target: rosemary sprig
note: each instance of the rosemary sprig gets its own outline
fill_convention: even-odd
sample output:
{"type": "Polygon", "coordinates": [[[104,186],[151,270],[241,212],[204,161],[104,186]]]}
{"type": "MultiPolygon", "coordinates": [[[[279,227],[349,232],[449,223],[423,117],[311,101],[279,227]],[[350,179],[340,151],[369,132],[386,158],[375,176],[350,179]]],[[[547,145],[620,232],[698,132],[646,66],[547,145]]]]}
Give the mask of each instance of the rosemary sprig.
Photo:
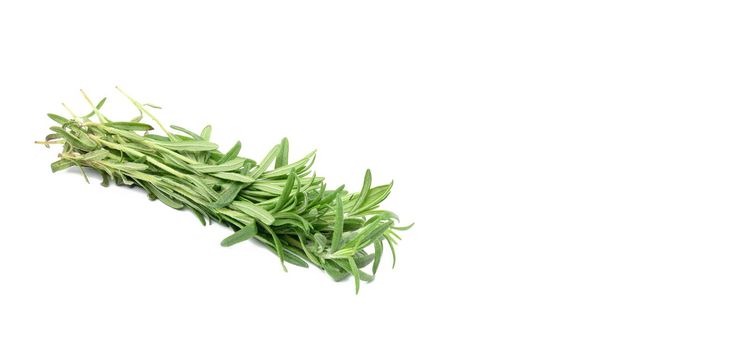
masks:
{"type": "Polygon", "coordinates": [[[328,190],[324,178],[311,173],[315,151],[294,162],[288,163],[288,140],[284,139],[272,148],[260,162],[240,156],[241,143],[237,142],[226,154],[218,150],[218,145],[210,141],[211,126],[207,126],[199,134],[175,125],[169,127],[176,132],[170,132],[146,107],[160,109],[153,105],[140,103],[117,88],[139,111],[139,116],[129,121],[112,121],[101,112],[105,99],[94,105],[86,94],[81,92],[93,111],[78,117],[66,107],[73,118],[67,118],[54,114],[47,114],[57,125],[50,128],[53,132],[37,143],[46,145],[62,143],[63,151],[51,166],[53,173],[71,167],[88,168],[101,173],[103,187],[111,184],[142,187],[150,200],[159,200],[171,208],[191,210],[203,225],[213,221],[231,227],[235,232],[222,240],[221,245],[226,247],[251,239],[259,241],[277,255],[286,272],[285,262],[307,268],[311,263],[339,281],[352,274],[358,294],[361,280],[370,282],[377,271],[383,253],[383,241],[387,242],[395,262],[394,246],[400,238],[395,231],[411,228],[397,227],[398,217],[394,213],[379,209],[379,205],[390,193],[393,184],[371,187],[371,170],[366,171],[361,192],[349,193],[341,186],[333,190],[328,190]],[[166,136],[149,133],[155,128],[140,121],[145,113],[166,136]],[[371,274],[361,270],[371,264],[371,274]],[[97,115],[98,122],[90,120],[97,115]]]}

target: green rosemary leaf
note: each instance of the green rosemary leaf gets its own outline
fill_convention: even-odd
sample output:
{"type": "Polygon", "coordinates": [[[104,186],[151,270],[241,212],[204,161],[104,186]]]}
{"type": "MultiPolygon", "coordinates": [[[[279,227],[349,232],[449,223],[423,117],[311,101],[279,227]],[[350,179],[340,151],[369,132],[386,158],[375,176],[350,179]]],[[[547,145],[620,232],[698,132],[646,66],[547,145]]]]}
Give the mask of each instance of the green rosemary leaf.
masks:
{"type": "Polygon", "coordinates": [[[300,160],[294,163],[288,164],[272,170],[263,173],[262,177],[267,178],[272,178],[281,176],[289,174],[293,170],[299,170],[303,168],[315,154],[315,151],[310,153],[300,160]]]}
{"type": "Polygon", "coordinates": [[[284,253],[283,249],[282,244],[279,238],[272,228],[264,224],[262,224],[262,225],[268,233],[272,236],[277,255],[279,256],[280,260],[280,262],[284,271],[287,272],[287,269],[284,263],[284,253]]]}
{"type": "Polygon", "coordinates": [[[363,230],[362,237],[358,237],[357,240],[362,243],[367,242],[368,244],[372,244],[374,240],[380,237],[392,226],[392,222],[386,222],[377,225],[369,230],[363,230]]]}
{"type": "Polygon", "coordinates": [[[288,150],[289,146],[288,139],[284,137],[281,141],[280,146],[280,151],[277,156],[275,163],[275,169],[279,168],[285,165],[287,165],[288,161],[288,150]]]}
{"type": "Polygon", "coordinates": [[[275,225],[288,224],[300,228],[303,233],[308,233],[312,229],[312,225],[304,218],[301,216],[291,212],[279,212],[272,215],[276,218],[273,223],[275,225]]]}
{"type": "Polygon", "coordinates": [[[332,242],[331,251],[337,251],[340,249],[340,245],[344,226],[343,207],[342,199],[339,193],[336,197],[335,212],[335,218],[332,238],[332,242]]]}
{"type": "Polygon", "coordinates": [[[51,168],[53,173],[56,172],[63,170],[75,165],[76,164],[72,161],[67,159],[61,159],[56,161],[51,164],[51,168]]]}
{"type": "Polygon", "coordinates": [[[250,239],[257,235],[257,226],[255,221],[252,221],[251,223],[243,227],[231,235],[227,237],[221,242],[221,246],[228,247],[233,245],[250,239]]]}
{"type": "Polygon", "coordinates": [[[362,189],[358,196],[358,198],[356,202],[353,207],[353,210],[356,211],[360,208],[361,205],[365,200],[368,195],[370,187],[371,187],[371,174],[370,169],[367,169],[364,178],[362,189]]]}
{"type": "Polygon", "coordinates": [[[147,165],[142,163],[124,162],[119,163],[104,161],[99,162],[109,167],[115,169],[123,171],[145,171],[150,167],[147,165]]]}
{"type": "Polygon", "coordinates": [[[382,240],[376,240],[374,243],[374,259],[372,265],[372,274],[374,274],[375,275],[378,269],[381,259],[383,252],[383,245],[381,241],[382,240]]]}
{"type": "Polygon", "coordinates": [[[185,206],[182,203],[171,198],[157,187],[153,185],[148,182],[142,182],[141,185],[147,189],[158,199],[163,203],[175,209],[181,209],[185,206]]]}
{"type": "Polygon", "coordinates": [[[394,270],[396,263],[396,255],[393,242],[392,242],[390,238],[389,237],[385,240],[388,242],[389,247],[391,251],[392,257],[392,267],[394,270]]]}
{"type": "Polygon", "coordinates": [[[374,254],[356,254],[356,256],[354,256],[354,259],[358,268],[363,268],[369,265],[374,259],[374,254]]]}
{"type": "Polygon", "coordinates": [[[353,206],[348,208],[355,216],[359,214],[372,209],[378,206],[383,200],[387,198],[390,193],[391,189],[393,185],[393,181],[388,184],[379,186],[369,189],[367,194],[357,210],[354,201],[353,206]]]}
{"type": "Polygon", "coordinates": [[[343,248],[331,254],[326,258],[335,259],[343,259],[351,257],[356,253],[354,249],[352,248],[343,248]]]}
{"type": "Polygon", "coordinates": [[[192,208],[191,209],[192,213],[194,214],[203,226],[207,226],[207,222],[203,213],[196,209],[192,208]]]}
{"type": "Polygon", "coordinates": [[[283,259],[284,261],[299,267],[308,268],[309,266],[305,261],[295,254],[291,253],[287,251],[283,251],[283,259]]]}
{"type": "Polygon", "coordinates": [[[215,173],[211,173],[212,176],[223,179],[233,181],[245,183],[251,183],[255,181],[255,179],[251,177],[243,175],[237,173],[225,172],[217,172],[215,173]]]}
{"type": "Polygon", "coordinates": [[[317,251],[320,252],[324,251],[324,250],[327,245],[327,239],[324,235],[320,233],[316,233],[314,236],[314,243],[315,243],[317,247],[317,251]]]}
{"type": "Polygon", "coordinates": [[[344,191],[344,185],[339,186],[336,190],[329,193],[325,196],[321,200],[318,204],[321,206],[328,204],[331,202],[339,195],[344,191]]]}
{"type": "Polygon", "coordinates": [[[239,153],[241,148],[241,142],[237,141],[233,147],[216,163],[221,164],[223,164],[232,160],[235,160],[239,153]]]}
{"type": "Polygon", "coordinates": [[[343,232],[359,230],[357,229],[361,228],[366,223],[363,219],[355,217],[349,217],[344,219],[343,228],[343,232]]]}
{"type": "Polygon", "coordinates": [[[47,116],[54,121],[59,124],[64,125],[70,122],[70,120],[61,116],[52,113],[48,113],[47,116]]]}
{"type": "MultiPolygon", "coordinates": [[[[46,135],[45,140],[47,142],[55,140],[61,139],[61,137],[59,134],[55,133],[51,133],[51,134],[46,135]]],[[[46,147],[49,148],[49,144],[45,144],[46,147]]]]}
{"type": "Polygon", "coordinates": [[[283,187],[282,187],[278,185],[266,183],[260,183],[255,181],[250,187],[253,190],[257,190],[268,193],[274,195],[281,195],[283,191],[283,187]]]}
{"type": "Polygon", "coordinates": [[[372,215],[372,219],[376,219],[389,220],[400,221],[398,215],[390,211],[384,210],[370,210],[361,214],[365,214],[372,215]]]}
{"type": "MultiPolygon", "coordinates": [[[[98,110],[102,108],[106,100],[106,98],[104,98],[100,100],[96,106],[96,110],[98,110]]],[[[95,114],[95,110],[93,109],[92,111],[82,117],[82,119],[87,119],[91,117],[95,114]]]]}
{"type": "Polygon", "coordinates": [[[107,99],[105,96],[104,98],[103,98],[97,103],[96,108],[97,110],[98,108],[98,110],[102,108],[107,99]]]}
{"type": "Polygon", "coordinates": [[[109,156],[110,152],[105,149],[100,149],[95,151],[87,153],[80,158],[83,161],[96,161],[103,160],[109,156]]]}
{"type": "Polygon", "coordinates": [[[213,202],[211,206],[214,208],[222,208],[227,206],[235,200],[242,188],[239,183],[232,183],[228,188],[223,191],[215,202],[213,202]]]}
{"type": "Polygon", "coordinates": [[[411,224],[406,226],[400,227],[392,227],[393,230],[404,231],[408,230],[413,227],[415,223],[411,223],[411,224]]]}
{"type": "Polygon", "coordinates": [[[354,276],[356,294],[358,294],[360,286],[360,279],[359,272],[360,272],[356,264],[354,259],[352,257],[348,258],[348,260],[349,265],[351,274],[354,276]]]}
{"type": "Polygon", "coordinates": [[[290,197],[290,193],[295,182],[296,177],[294,172],[291,170],[286,183],[277,201],[277,203],[272,212],[277,212],[281,210],[287,203],[290,197]]]}
{"type": "Polygon", "coordinates": [[[174,130],[182,132],[186,134],[195,140],[204,140],[201,136],[185,128],[175,125],[170,125],[170,128],[174,129],[174,130]]]}
{"type": "Polygon", "coordinates": [[[151,125],[135,122],[109,122],[102,125],[122,130],[135,131],[149,131],[154,129],[151,125]]]}
{"type": "Polygon", "coordinates": [[[86,151],[91,151],[96,148],[96,144],[92,144],[89,142],[81,139],[77,137],[60,127],[52,127],[49,129],[61,136],[64,140],[75,148],[86,151]]]}
{"type": "Polygon", "coordinates": [[[324,268],[328,275],[330,275],[334,280],[338,282],[343,280],[351,274],[340,268],[334,263],[330,261],[327,261],[324,266],[324,268]]]}
{"type": "Polygon", "coordinates": [[[97,172],[99,172],[102,178],[101,186],[105,187],[109,187],[110,179],[110,175],[105,171],[101,170],[97,172]]]}
{"type": "Polygon", "coordinates": [[[81,118],[88,121],[92,115],[96,114],[101,123],[111,122],[107,117],[102,114],[100,110],[99,110],[106,100],[106,97],[100,101],[96,107],[83,90],[79,90],[86,101],[92,108],[92,112],[81,118]]]}
{"type": "Polygon", "coordinates": [[[202,173],[230,172],[233,171],[238,170],[244,165],[244,159],[236,158],[229,161],[215,165],[205,164],[199,164],[191,165],[190,167],[195,170],[202,173]]]}
{"type": "Polygon", "coordinates": [[[153,142],[163,147],[171,150],[180,151],[191,151],[191,152],[216,150],[218,147],[218,145],[207,141],[187,140],[169,142],[171,141],[164,141],[154,140],[153,142]]]}
{"type": "Polygon", "coordinates": [[[279,145],[275,145],[269,152],[261,162],[251,171],[250,176],[255,179],[259,177],[263,173],[266,171],[266,170],[276,158],[279,151],[279,145]]]}
{"type": "Polygon", "coordinates": [[[252,217],[257,219],[263,223],[267,225],[271,225],[275,219],[273,215],[267,211],[260,207],[249,202],[245,201],[236,201],[230,204],[231,208],[239,210],[244,213],[252,217]]]}
{"type": "Polygon", "coordinates": [[[206,141],[209,141],[211,136],[212,131],[212,127],[211,125],[207,125],[202,129],[201,134],[200,133],[202,139],[206,141]]]}

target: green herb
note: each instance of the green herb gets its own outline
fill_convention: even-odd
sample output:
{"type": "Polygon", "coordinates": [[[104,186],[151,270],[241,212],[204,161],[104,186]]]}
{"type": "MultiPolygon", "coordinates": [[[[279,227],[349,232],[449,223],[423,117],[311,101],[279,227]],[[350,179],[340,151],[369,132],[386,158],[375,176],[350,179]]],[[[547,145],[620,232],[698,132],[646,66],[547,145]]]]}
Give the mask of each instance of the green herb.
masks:
{"type": "Polygon", "coordinates": [[[286,272],[285,262],[304,267],[313,265],[324,271],[337,281],[353,275],[358,293],[361,281],[372,281],[383,254],[383,241],[387,242],[395,262],[394,246],[400,238],[394,231],[411,228],[395,226],[398,219],[394,213],[379,209],[379,205],[390,193],[393,183],[372,187],[371,170],[366,171],[360,192],[348,193],[343,186],[328,191],[324,178],[311,173],[315,151],[297,161],[289,162],[289,144],[286,138],[272,148],[260,162],[240,156],[241,145],[240,140],[224,154],[217,144],[210,142],[211,125],[197,133],[180,126],[169,126],[178,133],[170,133],[147,108],[161,109],[155,105],[139,103],[118,88],[139,111],[139,116],[128,121],[112,121],[102,113],[106,98],[96,105],[82,92],[92,111],[79,117],[66,107],[73,118],[69,119],[56,114],[47,114],[56,124],[40,144],[63,144],[63,151],[51,166],[53,172],[73,167],[94,169],[102,175],[102,186],[111,184],[141,187],[151,200],[158,200],[172,208],[190,210],[202,224],[214,221],[232,228],[235,232],[222,240],[221,245],[227,247],[251,239],[257,240],[277,255],[286,272]],[[165,136],[149,133],[155,128],[141,121],[145,113],[165,136]],[[372,274],[362,271],[370,263],[372,274]],[[96,115],[99,122],[90,120],[96,115]]]}

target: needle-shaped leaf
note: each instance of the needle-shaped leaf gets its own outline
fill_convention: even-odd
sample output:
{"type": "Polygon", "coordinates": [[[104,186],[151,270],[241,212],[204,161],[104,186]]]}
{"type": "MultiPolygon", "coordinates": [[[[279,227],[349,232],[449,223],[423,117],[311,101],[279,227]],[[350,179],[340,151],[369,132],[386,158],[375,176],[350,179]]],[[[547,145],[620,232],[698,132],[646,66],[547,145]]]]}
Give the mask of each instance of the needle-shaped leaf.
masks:
{"type": "Polygon", "coordinates": [[[201,136],[186,128],[180,126],[174,125],[170,125],[170,128],[174,129],[174,130],[182,132],[189,136],[195,140],[204,140],[201,136]]]}
{"type": "Polygon", "coordinates": [[[297,255],[284,250],[283,251],[283,255],[284,253],[283,260],[286,262],[294,265],[299,267],[308,268],[308,263],[297,255]]]}
{"type": "Polygon", "coordinates": [[[81,93],[92,108],[92,111],[86,115],[82,117],[82,119],[87,120],[92,116],[96,114],[100,119],[100,121],[107,122],[109,121],[105,116],[101,114],[100,110],[104,104],[106,100],[106,98],[101,99],[97,105],[93,105],[91,101],[85,93],[81,89],[81,93]]]}
{"type": "Polygon", "coordinates": [[[109,174],[107,172],[103,171],[99,171],[100,175],[101,175],[102,179],[101,185],[104,187],[108,187],[109,186],[110,178],[109,174]]]}
{"type": "Polygon", "coordinates": [[[45,141],[49,141],[48,142],[53,140],[60,139],[61,137],[60,135],[56,133],[54,133],[46,135],[45,140],[45,141]]]}
{"type": "Polygon", "coordinates": [[[126,162],[119,163],[104,161],[100,162],[114,169],[125,171],[146,171],[149,167],[148,165],[140,163],[126,162]]]}
{"type": "Polygon", "coordinates": [[[236,201],[231,204],[231,208],[237,209],[246,214],[252,217],[257,219],[261,222],[267,225],[271,225],[275,219],[273,215],[264,209],[256,205],[246,201],[236,201]]]}
{"type": "Polygon", "coordinates": [[[272,212],[277,212],[281,210],[287,203],[290,197],[290,193],[295,182],[296,177],[294,172],[291,170],[286,183],[279,197],[276,205],[272,212]]]}
{"type": "Polygon", "coordinates": [[[344,219],[343,230],[343,232],[350,231],[354,231],[364,226],[365,222],[363,219],[355,217],[349,217],[344,219]]]}
{"type": "Polygon", "coordinates": [[[388,244],[391,251],[392,257],[392,267],[394,270],[396,263],[396,255],[394,245],[390,238],[388,236],[386,240],[388,244]]]}
{"type": "Polygon", "coordinates": [[[77,137],[60,127],[51,127],[50,130],[51,130],[59,135],[67,142],[72,146],[78,149],[87,151],[91,151],[95,149],[97,145],[88,140],[81,138],[77,137]]]}
{"type": "Polygon", "coordinates": [[[249,176],[243,175],[237,173],[225,172],[217,172],[215,173],[211,173],[212,176],[223,179],[233,181],[244,183],[251,183],[255,181],[255,179],[249,176]]]}
{"type": "Polygon", "coordinates": [[[217,144],[206,141],[191,140],[175,141],[172,142],[168,141],[153,140],[155,141],[149,141],[166,148],[171,150],[180,151],[190,151],[194,152],[199,151],[208,151],[215,150],[219,147],[217,144]]]}
{"type": "Polygon", "coordinates": [[[244,164],[244,160],[239,158],[234,159],[224,163],[214,165],[206,164],[198,164],[190,165],[191,168],[199,172],[204,173],[229,172],[237,170],[241,168],[244,164]]]}
{"type": "Polygon", "coordinates": [[[325,195],[318,204],[321,206],[328,204],[334,200],[339,195],[344,191],[344,185],[342,185],[335,190],[325,195]]]}
{"type": "Polygon", "coordinates": [[[357,254],[353,257],[355,261],[358,268],[363,268],[367,266],[374,260],[374,254],[368,254],[362,253],[364,254],[357,254]]]}
{"type": "Polygon", "coordinates": [[[282,244],[279,238],[272,228],[264,224],[262,224],[266,231],[272,236],[274,245],[276,250],[276,252],[280,259],[280,262],[284,271],[287,272],[287,269],[284,263],[284,251],[282,245],[282,244]]]}
{"type": "Polygon", "coordinates": [[[135,131],[146,131],[153,130],[153,127],[151,125],[142,123],[134,122],[107,122],[109,123],[104,123],[104,125],[122,130],[135,131]]]}
{"type": "Polygon", "coordinates": [[[371,186],[371,182],[372,178],[370,169],[367,169],[365,174],[363,183],[361,191],[358,196],[357,200],[353,207],[353,210],[356,211],[360,208],[361,204],[365,201],[368,195],[371,186]]]}
{"type": "MultiPolygon", "coordinates": [[[[106,100],[106,97],[102,99],[97,103],[96,108],[98,110],[102,108],[106,100]]],[[[94,115],[96,111],[92,110],[91,112],[81,118],[87,119],[94,115]]]]}
{"type": "Polygon", "coordinates": [[[335,218],[332,238],[332,242],[331,251],[337,251],[340,249],[340,245],[344,226],[344,220],[343,205],[341,196],[337,194],[335,201],[335,218]]]}
{"type": "Polygon", "coordinates": [[[61,159],[56,161],[51,164],[51,168],[53,173],[56,172],[63,170],[75,165],[76,164],[72,161],[67,159],[61,159]]]}
{"type": "Polygon", "coordinates": [[[392,226],[392,222],[385,222],[372,227],[374,228],[369,230],[365,230],[362,234],[364,236],[357,238],[361,243],[367,242],[365,243],[370,244],[376,239],[379,238],[392,226]]]}
{"type": "MultiPolygon", "coordinates": [[[[222,208],[227,206],[234,201],[239,194],[243,187],[243,183],[234,182],[223,191],[215,202],[213,202],[210,206],[214,208],[222,208]]],[[[250,169],[253,165],[253,161],[249,160],[245,160],[242,167],[239,172],[242,175],[247,175],[250,169]]]]}
{"type": "Polygon", "coordinates": [[[211,137],[212,130],[212,126],[210,125],[206,125],[202,130],[200,135],[202,136],[200,137],[206,141],[209,141],[211,137]]]}
{"type": "Polygon", "coordinates": [[[390,184],[375,187],[368,190],[368,194],[365,198],[359,205],[358,209],[356,211],[355,202],[353,202],[354,205],[348,209],[353,211],[354,215],[365,212],[378,206],[390,193],[393,183],[392,181],[390,184]]]}
{"type": "Polygon", "coordinates": [[[359,274],[360,272],[356,264],[354,259],[352,257],[347,259],[350,267],[350,271],[351,273],[354,277],[356,294],[358,294],[360,287],[360,278],[359,274]]]}
{"type": "Polygon", "coordinates": [[[274,225],[282,224],[283,220],[290,220],[284,222],[295,226],[301,229],[305,233],[311,230],[312,226],[306,219],[299,215],[291,212],[280,212],[272,215],[275,217],[274,225]]]}
{"type": "Polygon", "coordinates": [[[235,160],[239,153],[241,148],[241,142],[237,141],[233,147],[216,163],[221,164],[223,164],[231,160],[235,160]]]}
{"type": "Polygon", "coordinates": [[[327,245],[327,241],[326,237],[322,234],[317,232],[314,236],[314,242],[316,243],[318,252],[322,252],[324,250],[327,245]]]}
{"type": "Polygon", "coordinates": [[[315,156],[316,151],[310,153],[300,160],[294,163],[288,164],[272,170],[263,173],[262,177],[267,178],[273,178],[289,174],[291,170],[296,170],[296,171],[301,169],[309,162],[311,158],[315,156]]]}
{"type": "Polygon", "coordinates": [[[110,155],[109,151],[105,149],[100,149],[95,151],[87,153],[79,158],[84,161],[95,161],[102,160],[106,158],[110,155]]]}
{"type": "Polygon", "coordinates": [[[250,176],[254,178],[258,178],[271,164],[275,160],[277,155],[279,151],[279,145],[275,145],[257,166],[251,171],[250,176]]]}
{"type": "Polygon", "coordinates": [[[280,146],[280,150],[277,156],[275,163],[275,168],[279,168],[285,165],[287,165],[288,161],[288,150],[289,146],[288,139],[284,137],[281,141],[280,146]]]}
{"type": "Polygon", "coordinates": [[[334,263],[330,261],[327,261],[324,266],[325,271],[336,281],[342,281],[351,274],[344,270],[339,267],[334,263]]]}
{"type": "Polygon", "coordinates": [[[257,226],[255,221],[252,221],[251,223],[243,227],[231,235],[227,237],[221,242],[221,246],[228,247],[233,245],[250,239],[257,235],[257,226]]]}
{"type": "Polygon", "coordinates": [[[214,208],[222,208],[227,206],[235,200],[241,190],[241,187],[239,183],[233,183],[219,195],[218,199],[210,205],[214,208]]]}
{"type": "Polygon", "coordinates": [[[47,116],[54,121],[59,124],[64,125],[70,122],[70,120],[61,116],[52,113],[48,113],[47,116]]]}
{"type": "Polygon", "coordinates": [[[381,259],[383,252],[383,245],[381,241],[382,240],[376,240],[374,243],[374,259],[372,265],[372,274],[374,274],[375,275],[378,269],[381,259]]]}
{"type": "Polygon", "coordinates": [[[163,203],[175,209],[181,209],[185,206],[182,203],[172,198],[167,195],[161,190],[155,186],[148,182],[145,181],[141,183],[146,189],[163,203]]]}
{"type": "Polygon", "coordinates": [[[392,227],[393,230],[404,231],[408,230],[413,227],[415,223],[411,223],[410,225],[399,227],[392,227]]]}

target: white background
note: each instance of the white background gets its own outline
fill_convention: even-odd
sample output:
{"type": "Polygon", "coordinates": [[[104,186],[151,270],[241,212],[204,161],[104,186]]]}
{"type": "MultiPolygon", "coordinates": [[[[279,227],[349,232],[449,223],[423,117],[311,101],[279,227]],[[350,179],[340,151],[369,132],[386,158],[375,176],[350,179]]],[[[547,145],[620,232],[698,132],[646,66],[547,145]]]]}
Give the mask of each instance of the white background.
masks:
{"type": "Polygon", "coordinates": [[[213,2],[204,6],[188,2],[19,1],[0,4],[0,100],[2,104],[2,222],[0,237],[0,349],[208,349],[290,348],[321,349],[452,348],[537,349],[750,349],[753,345],[752,220],[753,12],[745,1],[523,1],[519,2],[435,1],[213,2]],[[92,97],[110,96],[105,112],[128,119],[136,113],[113,88],[117,84],[142,101],[162,105],[161,120],[197,130],[211,122],[216,142],[226,148],[241,139],[244,155],[259,159],[283,136],[290,137],[292,158],[318,148],[316,170],[331,184],[359,188],[365,168],[371,168],[377,183],[396,181],[392,196],[383,204],[417,226],[399,244],[397,269],[389,270],[389,256],[374,281],[354,296],[352,281],[337,284],[316,269],[281,271],[275,256],[254,243],[222,248],[218,242],[231,231],[217,225],[202,228],[192,215],[147,200],[140,191],[86,184],[77,172],[49,173],[57,152],[31,143],[47,134],[47,112],[64,113],[60,101],[83,113],[87,108],[77,89],[84,88],[92,97]]]}

